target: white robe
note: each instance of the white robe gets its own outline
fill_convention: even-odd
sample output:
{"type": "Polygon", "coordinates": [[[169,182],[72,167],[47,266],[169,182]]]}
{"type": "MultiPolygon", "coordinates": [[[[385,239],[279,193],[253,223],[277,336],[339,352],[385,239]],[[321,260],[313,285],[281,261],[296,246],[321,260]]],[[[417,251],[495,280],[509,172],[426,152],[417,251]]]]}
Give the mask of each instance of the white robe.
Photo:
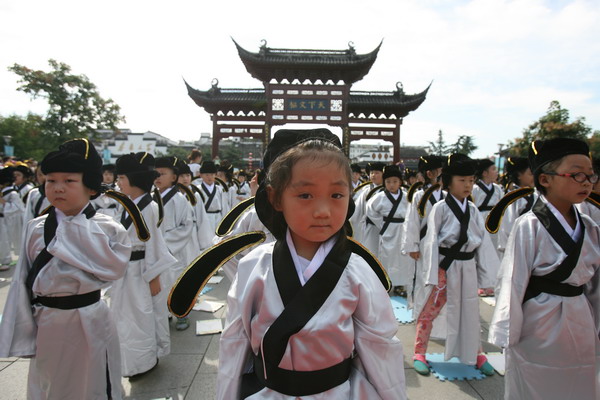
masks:
{"type": "MultiPolygon", "coordinates": [[[[502,187],[496,183],[492,183],[493,190],[494,190],[490,200],[487,204],[489,206],[494,206],[501,200],[505,193],[502,187]]],[[[472,195],[475,205],[479,208],[482,204],[487,194],[476,184],[475,184],[472,191],[472,195]]],[[[497,249],[498,245],[498,238],[497,234],[490,234],[490,239],[491,239],[495,249],[497,249]]],[[[491,210],[481,211],[484,223],[491,210]]],[[[497,271],[492,271],[493,275],[497,275],[497,271]]],[[[495,287],[495,280],[493,285],[495,287]]]]}
{"type": "Polygon", "coordinates": [[[557,268],[567,256],[531,210],[518,219],[510,235],[501,267],[497,291],[497,303],[490,326],[489,337],[490,342],[506,349],[505,399],[600,399],[600,343],[598,337],[600,330],[600,228],[585,215],[581,215],[585,231],[583,246],[576,266],[570,276],[562,282],[576,286],[585,285],[584,294],[576,297],[565,297],[543,293],[521,304],[531,275],[546,275],[557,268]]]}
{"type": "MultiPolygon", "coordinates": [[[[26,278],[34,260],[44,247],[44,226],[47,216],[41,216],[28,223],[24,244],[9,292],[0,327],[0,357],[23,357],[32,356],[28,384],[28,399],[107,399],[107,367],[109,372],[113,399],[121,399],[121,368],[118,336],[111,312],[103,299],[89,306],[70,310],[62,310],[39,305],[31,306],[25,283],[26,278]]],[[[101,289],[123,276],[130,256],[131,246],[127,233],[122,226],[107,216],[97,213],[89,220],[82,214],[66,217],[58,225],[55,236],[48,246],[48,252],[54,256],[40,272],[32,287],[36,296],[63,296],[88,293],[101,289]]]]}
{"type": "MultiPolygon", "coordinates": [[[[41,197],[41,192],[40,194],[39,188],[33,188],[29,193],[25,207],[25,210],[23,218],[23,227],[31,220],[35,218],[34,214],[38,201],[41,197]]],[[[38,212],[41,213],[50,206],[49,200],[45,196],[41,203],[38,212]]]]}
{"type": "Polygon", "coordinates": [[[192,261],[205,250],[212,245],[212,239],[214,235],[214,232],[210,232],[211,223],[205,209],[203,200],[200,194],[194,192],[196,199],[196,204],[193,208],[193,213],[195,224],[194,228],[197,244],[198,242],[198,247],[194,249],[192,261]]]}
{"type": "Polygon", "coordinates": [[[0,211],[4,216],[0,218],[0,262],[3,264],[8,264],[12,261],[11,252],[11,247],[16,255],[20,253],[21,236],[23,235],[22,220],[25,207],[19,194],[15,191],[7,192],[14,187],[10,186],[3,189],[5,204],[0,204],[0,211]]]}
{"type": "MultiPolygon", "coordinates": [[[[501,258],[503,257],[508,239],[511,231],[518,217],[523,214],[527,205],[527,200],[524,198],[520,198],[507,207],[503,216],[502,217],[499,229],[496,235],[497,239],[497,244],[496,248],[501,258]]],[[[533,205],[539,196],[537,191],[534,191],[533,195],[533,205]]]]}
{"type": "MultiPolygon", "coordinates": [[[[212,242],[215,235],[216,229],[222,218],[226,215],[229,210],[229,198],[227,193],[223,191],[223,189],[221,185],[215,182],[214,187],[217,191],[207,210],[205,206],[208,222],[203,230],[205,230],[204,235],[206,237],[210,237],[212,242]]],[[[202,190],[208,201],[208,194],[203,189],[202,183],[197,186],[202,190]]]]}
{"type": "MultiPolygon", "coordinates": [[[[473,203],[468,201],[470,217],[467,231],[468,241],[460,248],[462,252],[475,252],[475,257],[470,260],[454,260],[446,272],[447,302],[445,306],[446,312],[445,322],[447,327],[446,335],[445,360],[457,356],[464,364],[474,365],[480,345],[480,333],[478,287],[491,287],[495,277],[489,273],[498,270],[499,261],[483,222],[481,215],[473,203]]],[[[439,255],[439,247],[450,248],[459,240],[460,223],[444,199],[433,206],[427,220],[428,228],[424,239],[422,255],[424,276],[422,280],[426,284],[423,296],[415,299],[415,312],[418,316],[432,291],[433,286],[438,284],[438,276],[439,266],[444,257],[439,255]]]]}
{"type": "Polygon", "coordinates": [[[252,196],[251,195],[251,190],[248,181],[245,181],[240,184],[239,188],[236,188],[235,193],[235,201],[233,205],[234,206],[241,202],[242,201],[247,199],[252,196]]]}
{"type": "MultiPolygon", "coordinates": [[[[408,286],[408,292],[412,286],[415,266],[414,260],[407,255],[402,253],[401,249],[401,245],[403,233],[403,223],[391,222],[387,227],[383,235],[379,235],[378,251],[377,256],[379,260],[386,269],[393,286],[408,286]]],[[[367,204],[366,215],[375,225],[380,233],[384,223],[384,217],[388,217],[393,205],[389,200],[384,192],[379,192],[370,199],[367,204]]],[[[399,206],[392,218],[405,218],[409,205],[406,192],[401,191],[402,198],[399,206]]]]}
{"type": "Polygon", "coordinates": [[[596,224],[600,225],[600,208],[599,208],[593,204],[589,203],[588,201],[584,201],[584,202],[577,204],[576,207],[582,214],[585,214],[589,216],[596,224]]]}
{"type": "MultiPolygon", "coordinates": [[[[330,399],[406,399],[402,344],[395,337],[397,326],[386,291],[368,264],[359,256],[352,254],[346,267],[334,289],[320,309],[297,334],[291,336],[280,364],[281,368],[300,371],[322,369],[342,361],[355,350],[357,354],[349,380],[325,392],[301,398],[305,400],[330,399]]],[[[220,362],[217,383],[217,400],[238,399],[242,375],[245,371],[251,352],[257,354],[265,332],[282,312],[284,308],[273,273],[272,262],[273,243],[260,245],[240,261],[237,276],[228,294],[228,309],[226,327],[221,336],[219,355],[220,362]]],[[[265,388],[247,399],[299,399],[265,388]]]]}
{"type": "Polygon", "coordinates": [[[355,205],[355,209],[353,214],[349,220],[352,226],[353,230],[353,236],[354,240],[362,243],[363,237],[362,226],[362,222],[364,219],[366,211],[366,196],[371,189],[375,187],[375,185],[371,183],[371,184],[363,186],[359,191],[353,194],[355,205]]]}
{"type": "Polygon", "coordinates": [[[170,347],[167,305],[164,301],[156,305],[160,309],[155,309],[149,285],[150,281],[160,276],[161,284],[161,293],[168,292],[171,288],[164,286],[165,274],[178,261],[166,250],[166,244],[161,232],[157,226],[158,218],[158,205],[153,200],[141,212],[150,234],[150,239],[143,243],[138,237],[133,222],[129,227],[127,232],[132,244],[132,251],[146,251],[143,259],[129,262],[125,275],[120,279],[113,283],[111,291],[111,309],[115,318],[121,346],[122,376],[131,376],[147,371],[154,366],[158,358],[170,354],[170,347]]]}
{"type": "Polygon", "coordinates": [[[119,217],[120,219],[120,214],[118,209],[120,205],[118,201],[112,198],[105,195],[106,194],[101,194],[95,199],[91,201],[95,208],[97,212],[104,214],[113,218],[119,217]]]}

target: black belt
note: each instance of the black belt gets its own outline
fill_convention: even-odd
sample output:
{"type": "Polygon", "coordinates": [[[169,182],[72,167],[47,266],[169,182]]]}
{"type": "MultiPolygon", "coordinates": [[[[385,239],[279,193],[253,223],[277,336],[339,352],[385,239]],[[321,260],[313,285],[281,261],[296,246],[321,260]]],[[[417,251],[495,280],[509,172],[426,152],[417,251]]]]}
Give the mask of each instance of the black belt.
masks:
{"type": "Polygon", "coordinates": [[[83,294],[57,297],[37,297],[32,300],[32,304],[39,304],[47,307],[68,310],[85,307],[93,304],[99,301],[101,296],[100,290],[95,291],[83,294]]]}
{"type": "Polygon", "coordinates": [[[222,210],[217,210],[215,211],[206,211],[206,213],[214,214],[222,212],[220,211],[222,210]]]}
{"type": "Polygon", "coordinates": [[[369,225],[374,225],[374,224],[367,216],[366,220],[366,224],[369,225]]]}
{"type": "Polygon", "coordinates": [[[450,248],[439,247],[439,254],[440,254],[446,257],[450,257],[451,261],[458,260],[469,260],[473,259],[475,255],[475,251],[469,252],[464,252],[458,251],[454,252],[450,250],[450,248]]]}
{"type": "Polygon", "coordinates": [[[406,220],[403,218],[399,218],[391,217],[393,218],[387,217],[383,217],[383,221],[385,222],[396,223],[402,223],[406,220]]]}
{"type": "Polygon", "coordinates": [[[136,251],[132,251],[130,258],[130,261],[135,261],[140,260],[145,258],[145,250],[140,250],[136,251]]]}
{"type": "Polygon", "coordinates": [[[108,209],[117,208],[117,205],[115,204],[111,204],[107,207],[106,208],[108,209]]]}
{"type": "Polygon", "coordinates": [[[324,392],[333,388],[347,381],[349,378],[352,366],[352,357],[348,358],[337,364],[324,369],[312,371],[301,371],[287,370],[267,365],[266,370],[267,380],[264,376],[264,367],[260,351],[257,356],[253,354],[254,368],[254,372],[259,381],[262,385],[280,393],[290,396],[306,396],[324,392]]]}
{"type": "Polygon", "coordinates": [[[575,297],[583,294],[584,288],[583,286],[575,286],[568,284],[559,282],[539,276],[532,275],[527,286],[526,295],[524,296],[527,298],[523,301],[526,301],[530,298],[529,293],[534,292],[541,292],[566,297],[575,297]]]}
{"type": "Polygon", "coordinates": [[[493,209],[493,206],[482,206],[478,207],[479,211],[489,211],[493,209]]]}

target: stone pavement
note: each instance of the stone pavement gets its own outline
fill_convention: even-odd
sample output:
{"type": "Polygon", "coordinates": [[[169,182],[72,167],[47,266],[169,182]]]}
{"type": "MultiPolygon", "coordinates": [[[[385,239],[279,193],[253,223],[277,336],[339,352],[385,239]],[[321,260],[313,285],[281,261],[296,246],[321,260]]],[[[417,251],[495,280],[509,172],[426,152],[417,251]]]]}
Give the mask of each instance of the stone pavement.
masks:
{"type": "MultiPolygon", "coordinates": [[[[156,399],[214,399],[218,362],[219,335],[195,336],[195,321],[216,318],[225,318],[225,307],[213,314],[199,311],[192,311],[190,315],[191,326],[188,330],[180,332],[174,329],[174,322],[171,323],[171,333],[172,347],[170,355],[162,359],[156,369],[136,380],[122,379],[124,398],[145,400],[156,399]]],[[[450,400],[459,399],[479,399],[494,400],[503,398],[504,386],[504,378],[498,375],[481,380],[465,381],[441,381],[432,375],[425,377],[418,375],[412,367],[411,358],[415,332],[414,324],[399,325],[397,336],[404,345],[404,362],[408,397],[413,400],[420,399],[450,400]]],[[[26,398],[26,386],[29,360],[17,358],[0,359],[0,398],[4,400],[18,400],[26,398]]],[[[492,307],[480,301],[483,347],[484,351],[499,351],[495,347],[485,342],[489,322],[491,318],[492,307]]],[[[226,277],[220,284],[210,285],[214,289],[201,297],[203,299],[225,302],[229,283],[226,277]]],[[[0,310],[3,310],[14,268],[0,273],[0,310]]],[[[443,353],[443,342],[431,341],[428,351],[434,353],[443,353]]]]}

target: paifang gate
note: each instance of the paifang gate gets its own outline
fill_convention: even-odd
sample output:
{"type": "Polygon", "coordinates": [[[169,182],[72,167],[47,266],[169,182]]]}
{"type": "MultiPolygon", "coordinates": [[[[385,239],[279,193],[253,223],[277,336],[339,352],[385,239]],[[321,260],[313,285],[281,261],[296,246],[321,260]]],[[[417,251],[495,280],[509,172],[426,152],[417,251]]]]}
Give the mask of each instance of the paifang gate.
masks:
{"type": "Polygon", "coordinates": [[[400,82],[396,83],[396,90],[390,92],[376,91],[351,91],[351,86],[367,75],[376,59],[381,46],[366,54],[357,54],[351,41],[347,50],[322,50],[270,48],[264,39],[257,54],[246,50],[233,40],[240,58],[249,74],[263,83],[263,88],[247,89],[220,88],[215,78],[207,91],[196,90],[186,83],[189,96],[210,115],[213,123],[212,142],[212,158],[217,157],[219,140],[232,136],[246,138],[261,138],[265,147],[270,139],[272,127],[289,123],[322,124],[341,127],[343,134],[342,140],[344,151],[348,156],[351,141],[362,139],[378,139],[392,142],[394,150],[394,164],[400,160],[400,129],[404,117],[419,107],[424,101],[431,84],[419,94],[406,94],[400,82]]]}

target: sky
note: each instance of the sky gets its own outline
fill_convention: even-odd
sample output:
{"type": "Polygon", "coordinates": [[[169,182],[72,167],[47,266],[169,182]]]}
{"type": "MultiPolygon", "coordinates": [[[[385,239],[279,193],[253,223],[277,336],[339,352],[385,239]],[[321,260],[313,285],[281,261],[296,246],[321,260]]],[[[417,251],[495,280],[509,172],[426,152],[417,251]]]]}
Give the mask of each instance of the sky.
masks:
{"type": "Polygon", "coordinates": [[[35,69],[50,70],[46,60],[51,58],[70,65],[74,73],[88,76],[103,97],[113,99],[121,108],[126,120],[120,127],[138,132],[153,131],[174,140],[196,141],[202,132],[211,132],[210,116],[188,97],[183,79],[198,90],[208,90],[214,77],[222,88],[261,88],[263,84],[248,74],[239,58],[232,38],[249,51],[257,52],[262,39],[274,48],[346,49],[351,40],[359,54],[370,52],[383,40],[379,55],[368,75],[352,86],[352,90],[393,91],[400,80],[406,93],[419,93],[433,82],[425,102],[403,119],[400,142],[404,145],[428,145],[441,129],[447,142],[454,142],[459,135],[472,135],[479,149],[473,154],[478,157],[489,156],[498,151],[498,145],[520,136],[525,128],[544,114],[553,99],[570,111],[572,119],[583,115],[592,129],[600,129],[600,4],[596,1],[527,0],[523,1],[493,0],[454,1],[450,0],[359,0],[249,1],[115,1],[89,2],[65,0],[3,0],[0,5],[0,115],[44,113],[47,108],[43,99],[31,100],[27,94],[17,91],[17,76],[6,69],[15,62],[35,69]]]}

